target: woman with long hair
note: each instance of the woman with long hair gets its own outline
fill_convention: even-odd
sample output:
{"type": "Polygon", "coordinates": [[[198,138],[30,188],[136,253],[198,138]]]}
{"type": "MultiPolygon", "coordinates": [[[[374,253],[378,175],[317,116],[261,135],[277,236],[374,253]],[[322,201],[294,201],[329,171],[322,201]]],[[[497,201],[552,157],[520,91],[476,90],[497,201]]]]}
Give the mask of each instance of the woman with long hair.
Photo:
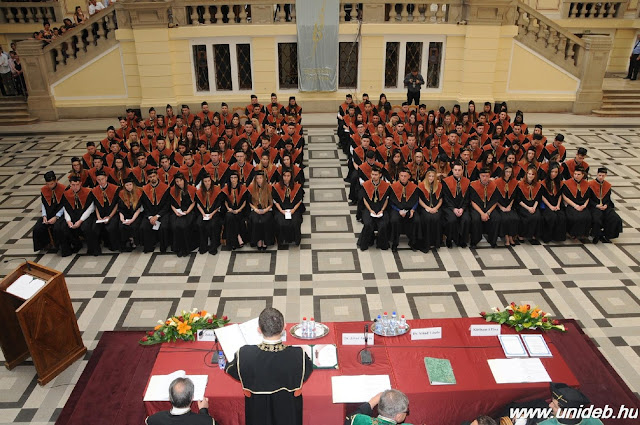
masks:
{"type": "Polygon", "coordinates": [[[193,130],[189,129],[186,133],[185,141],[187,148],[188,152],[194,152],[197,150],[197,146],[198,140],[193,130]]]}
{"type": "Polygon", "coordinates": [[[433,166],[436,172],[436,176],[442,183],[442,180],[449,176],[452,170],[451,164],[446,154],[441,154],[436,157],[435,163],[434,161],[433,166]]]}
{"type": "Polygon", "coordinates": [[[491,177],[496,177],[501,174],[501,170],[499,164],[495,160],[494,153],[490,150],[485,150],[481,155],[476,167],[478,171],[485,169],[489,169],[491,172],[491,177]]]}
{"type": "Polygon", "coordinates": [[[519,227],[520,219],[515,207],[516,199],[516,189],[518,185],[518,181],[514,175],[514,168],[512,164],[508,162],[504,164],[501,177],[495,179],[496,186],[498,193],[498,205],[500,217],[500,230],[499,235],[505,240],[505,246],[511,246],[517,244],[515,238],[519,231],[519,227]]]}
{"type": "Polygon", "coordinates": [[[385,167],[386,173],[385,179],[392,183],[398,180],[399,172],[406,167],[402,154],[400,149],[394,149],[391,161],[388,162],[385,167]]]}
{"type": "Polygon", "coordinates": [[[70,178],[73,176],[77,176],[80,180],[81,186],[85,187],[89,186],[90,178],[87,170],[83,166],[81,159],[77,157],[73,157],[71,160],[72,168],[68,176],[70,178]]]}
{"type": "Polygon", "coordinates": [[[523,157],[519,162],[519,164],[523,170],[527,171],[530,166],[535,166],[538,179],[540,179],[540,168],[541,164],[538,161],[536,157],[536,151],[534,146],[530,146],[526,151],[523,157]]]}
{"type": "Polygon", "coordinates": [[[229,175],[228,182],[223,191],[226,198],[224,203],[226,210],[224,222],[224,232],[226,243],[233,250],[244,247],[244,242],[247,238],[246,214],[247,198],[248,192],[246,186],[239,183],[239,176],[237,171],[231,171],[229,175]]]}
{"type": "Polygon", "coordinates": [[[220,116],[219,112],[215,112],[213,116],[212,124],[211,125],[213,134],[217,137],[219,137],[224,134],[225,125],[221,122],[220,116]]]}
{"type": "Polygon", "coordinates": [[[562,201],[562,190],[563,182],[560,170],[560,164],[556,162],[551,162],[546,177],[542,186],[542,201],[544,205],[542,211],[543,222],[542,233],[542,240],[546,243],[552,241],[565,241],[567,232],[566,223],[566,217],[562,201]]]}
{"type": "Polygon", "coordinates": [[[170,190],[171,197],[170,198],[173,215],[170,215],[169,222],[173,235],[172,250],[180,257],[188,256],[191,250],[195,247],[193,231],[193,216],[192,212],[195,207],[196,188],[189,185],[184,175],[179,171],[174,177],[174,185],[170,190]]]}
{"type": "Polygon", "coordinates": [[[274,212],[277,231],[278,246],[285,244],[294,243],[299,247],[301,240],[301,226],[303,219],[303,214],[305,209],[303,201],[304,193],[301,183],[295,183],[292,177],[291,170],[285,168],[281,177],[280,182],[273,185],[273,203],[277,211],[274,212]]]}
{"type": "Polygon", "coordinates": [[[538,180],[536,166],[530,165],[527,169],[525,177],[519,183],[517,187],[518,192],[517,196],[518,206],[517,210],[520,217],[520,224],[519,239],[522,243],[526,237],[533,245],[533,241],[537,239],[542,221],[542,217],[540,212],[539,205],[542,193],[541,188],[541,184],[538,180]]]}
{"type": "Polygon", "coordinates": [[[125,179],[123,188],[119,191],[118,209],[120,221],[119,223],[120,245],[122,252],[130,252],[134,250],[139,242],[139,230],[142,219],[138,219],[140,215],[144,210],[141,201],[142,189],[134,184],[133,176],[129,176],[125,179]]]}
{"type": "Polygon", "coordinates": [[[473,100],[470,100],[468,104],[468,112],[467,110],[468,118],[469,122],[473,125],[475,125],[478,121],[478,114],[476,111],[475,104],[473,100]]]}
{"type": "Polygon", "coordinates": [[[196,221],[199,237],[199,253],[203,254],[208,251],[211,255],[216,255],[221,242],[221,232],[224,219],[221,211],[224,200],[224,196],[219,186],[213,184],[211,176],[207,173],[202,180],[201,185],[196,194],[196,203],[199,214],[196,221]]]}
{"type": "Polygon", "coordinates": [[[114,161],[113,173],[117,186],[123,187],[126,180],[130,173],[130,169],[125,166],[123,158],[117,156],[114,161]]]}
{"type": "Polygon", "coordinates": [[[428,252],[432,246],[435,252],[440,247],[442,239],[441,207],[443,202],[441,183],[437,176],[435,168],[429,167],[423,179],[418,186],[421,191],[419,203],[421,208],[418,208],[419,219],[420,223],[420,237],[419,244],[420,250],[424,253],[428,252]]]}
{"type": "Polygon", "coordinates": [[[304,172],[302,170],[297,164],[292,163],[292,156],[288,153],[284,153],[281,157],[281,163],[278,168],[278,172],[281,176],[285,169],[291,170],[292,174],[292,180],[297,183],[304,184],[305,180],[304,172]]]}
{"type": "Polygon", "coordinates": [[[425,124],[421,121],[419,121],[417,125],[417,130],[415,134],[416,138],[416,143],[418,147],[422,148],[425,146],[427,139],[428,135],[425,130],[425,124]]]}
{"type": "Polygon", "coordinates": [[[228,164],[232,164],[234,160],[234,152],[226,138],[220,137],[217,143],[217,148],[220,153],[221,159],[224,162],[228,164]]]}
{"type": "Polygon", "coordinates": [[[267,247],[274,243],[273,208],[272,186],[267,182],[264,172],[257,172],[254,177],[249,188],[250,203],[251,211],[249,215],[249,226],[251,234],[251,245],[256,247],[261,251],[266,251],[267,247]]]}
{"type": "Polygon", "coordinates": [[[427,135],[431,135],[435,133],[436,123],[436,119],[435,114],[433,110],[429,110],[427,117],[427,120],[425,130],[427,134],[427,135]]]}
{"type": "Polygon", "coordinates": [[[418,128],[417,114],[415,110],[412,110],[409,115],[408,120],[408,121],[405,125],[405,131],[408,133],[416,134],[418,130],[417,126],[418,128]]]}
{"type": "Polygon", "coordinates": [[[411,180],[418,184],[424,180],[427,171],[428,165],[424,160],[424,156],[422,151],[417,150],[414,155],[414,160],[408,164],[411,176],[411,180]]]}
{"type": "Polygon", "coordinates": [[[462,118],[461,106],[459,104],[455,104],[453,107],[451,112],[452,122],[454,124],[458,122],[461,122],[462,118]]]}
{"type": "Polygon", "coordinates": [[[387,100],[387,96],[383,93],[380,94],[378,105],[376,106],[377,112],[380,117],[382,122],[386,123],[389,120],[391,108],[391,104],[387,100]]]}

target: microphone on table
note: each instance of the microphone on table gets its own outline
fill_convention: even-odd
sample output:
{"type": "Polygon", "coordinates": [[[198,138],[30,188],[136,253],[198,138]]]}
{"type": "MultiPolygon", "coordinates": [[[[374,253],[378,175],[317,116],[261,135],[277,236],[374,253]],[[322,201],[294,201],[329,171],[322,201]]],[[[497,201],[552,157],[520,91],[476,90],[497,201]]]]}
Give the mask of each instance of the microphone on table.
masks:
{"type": "Polygon", "coordinates": [[[365,347],[360,351],[359,356],[359,362],[363,365],[371,365],[373,362],[372,352],[368,348],[368,337],[369,325],[365,323],[364,332],[364,339],[365,347]]]}
{"type": "Polygon", "coordinates": [[[7,263],[18,260],[24,260],[27,266],[27,270],[30,271],[31,271],[31,265],[27,259],[26,257],[16,257],[18,258],[6,259],[2,262],[5,263],[7,263]]]}

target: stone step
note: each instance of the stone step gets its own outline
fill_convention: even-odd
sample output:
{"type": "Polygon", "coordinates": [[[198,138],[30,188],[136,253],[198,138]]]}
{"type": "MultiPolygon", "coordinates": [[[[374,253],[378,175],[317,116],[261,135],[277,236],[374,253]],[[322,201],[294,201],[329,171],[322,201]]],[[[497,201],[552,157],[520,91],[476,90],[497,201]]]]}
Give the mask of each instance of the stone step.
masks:
{"type": "Polygon", "coordinates": [[[0,126],[9,126],[26,125],[35,123],[39,120],[38,119],[34,117],[29,116],[27,117],[21,118],[23,117],[17,118],[0,118],[0,126]]]}
{"type": "Polygon", "coordinates": [[[613,106],[618,105],[640,105],[640,101],[638,100],[617,100],[603,99],[602,105],[609,105],[613,106]]]}
{"type": "Polygon", "coordinates": [[[600,109],[605,110],[610,110],[631,111],[636,111],[634,110],[640,111],[640,103],[630,104],[607,104],[603,103],[600,109]]]}
{"type": "Polygon", "coordinates": [[[634,95],[640,97],[640,84],[638,89],[608,89],[603,91],[604,96],[605,95],[611,95],[609,94],[617,95],[621,94],[634,95]]]}
{"type": "Polygon", "coordinates": [[[597,116],[614,117],[640,117],[640,109],[637,111],[632,111],[610,110],[605,110],[599,109],[601,110],[593,110],[592,113],[597,116]]]}

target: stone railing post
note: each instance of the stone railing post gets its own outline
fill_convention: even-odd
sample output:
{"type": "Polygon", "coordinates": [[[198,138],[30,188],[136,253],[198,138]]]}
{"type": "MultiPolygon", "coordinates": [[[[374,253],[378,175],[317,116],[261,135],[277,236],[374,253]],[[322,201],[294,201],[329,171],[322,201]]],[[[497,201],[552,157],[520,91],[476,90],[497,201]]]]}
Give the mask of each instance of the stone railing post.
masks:
{"type": "Polygon", "coordinates": [[[273,24],[274,18],[274,8],[272,4],[251,4],[251,22],[255,24],[273,24]]]}
{"type": "Polygon", "coordinates": [[[363,21],[369,23],[385,23],[385,4],[375,4],[363,3],[363,21]]]}
{"type": "Polygon", "coordinates": [[[18,43],[18,47],[24,71],[24,74],[29,95],[28,100],[28,106],[30,114],[44,121],[54,121],[58,120],[58,114],[54,100],[50,92],[50,74],[42,47],[42,42],[38,40],[26,40],[18,43]]]}
{"type": "Polygon", "coordinates": [[[607,66],[613,43],[611,36],[585,35],[582,39],[585,43],[585,47],[581,62],[582,72],[580,84],[573,107],[573,112],[579,114],[589,114],[595,109],[599,109],[602,103],[603,93],[602,87],[607,66]]]}
{"type": "Polygon", "coordinates": [[[480,25],[513,25],[516,18],[516,10],[517,0],[463,0],[462,15],[467,24],[480,25]]]}

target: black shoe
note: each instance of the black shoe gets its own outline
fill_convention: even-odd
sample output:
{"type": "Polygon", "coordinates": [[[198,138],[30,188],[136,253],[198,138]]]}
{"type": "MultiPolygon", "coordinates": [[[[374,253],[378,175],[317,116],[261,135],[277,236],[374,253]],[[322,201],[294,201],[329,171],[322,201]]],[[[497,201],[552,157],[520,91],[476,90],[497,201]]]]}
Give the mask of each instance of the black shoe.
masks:
{"type": "Polygon", "coordinates": [[[477,244],[475,244],[471,243],[470,246],[471,249],[473,249],[477,248],[477,244]]]}
{"type": "Polygon", "coordinates": [[[209,250],[209,254],[213,255],[217,255],[218,251],[218,248],[213,248],[209,250]]]}
{"type": "Polygon", "coordinates": [[[398,252],[398,248],[397,245],[393,245],[391,248],[392,252],[398,252]]]}
{"type": "Polygon", "coordinates": [[[199,254],[204,254],[208,251],[206,249],[202,249],[202,248],[198,250],[199,254]]]}
{"type": "Polygon", "coordinates": [[[361,245],[360,250],[362,251],[364,251],[368,250],[368,247],[362,247],[361,245]]]}
{"type": "Polygon", "coordinates": [[[638,78],[632,78],[629,80],[634,81],[638,80],[636,79],[638,78]]]}
{"type": "Polygon", "coordinates": [[[448,248],[452,248],[453,246],[453,244],[451,240],[449,239],[447,239],[446,242],[446,247],[448,248]]]}
{"type": "Polygon", "coordinates": [[[423,253],[427,254],[429,252],[429,248],[425,247],[421,248],[420,247],[420,251],[423,253]]]}
{"type": "Polygon", "coordinates": [[[631,79],[631,77],[629,76],[627,76],[622,79],[631,79]]]}
{"type": "Polygon", "coordinates": [[[593,239],[593,244],[599,244],[597,243],[601,240],[600,239],[598,236],[594,236],[593,239]]]}
{"type": "Polygon", "coordinates": [[[601,239],[603,243],[611,243],[611,240],[604,236],[601,236],[601,239]]]}
{"type": "Polygon", "coordinates": [[[493,242],[495,243],[491,243],[491,248],[495,248],[497,247],[497,243],[493,242]]]}
{"type": "Polygon", "coordinates": [[[467,246],[468,245],[464,242],[461,243],[457,245],[461,248],[466,248],[467,246]]]}
{"type": "Polygon", "coordinates": [[[388,250],[389,248],[390,247],[386,246],[384,247],[378,248],[384,251],[388,250]]]}

